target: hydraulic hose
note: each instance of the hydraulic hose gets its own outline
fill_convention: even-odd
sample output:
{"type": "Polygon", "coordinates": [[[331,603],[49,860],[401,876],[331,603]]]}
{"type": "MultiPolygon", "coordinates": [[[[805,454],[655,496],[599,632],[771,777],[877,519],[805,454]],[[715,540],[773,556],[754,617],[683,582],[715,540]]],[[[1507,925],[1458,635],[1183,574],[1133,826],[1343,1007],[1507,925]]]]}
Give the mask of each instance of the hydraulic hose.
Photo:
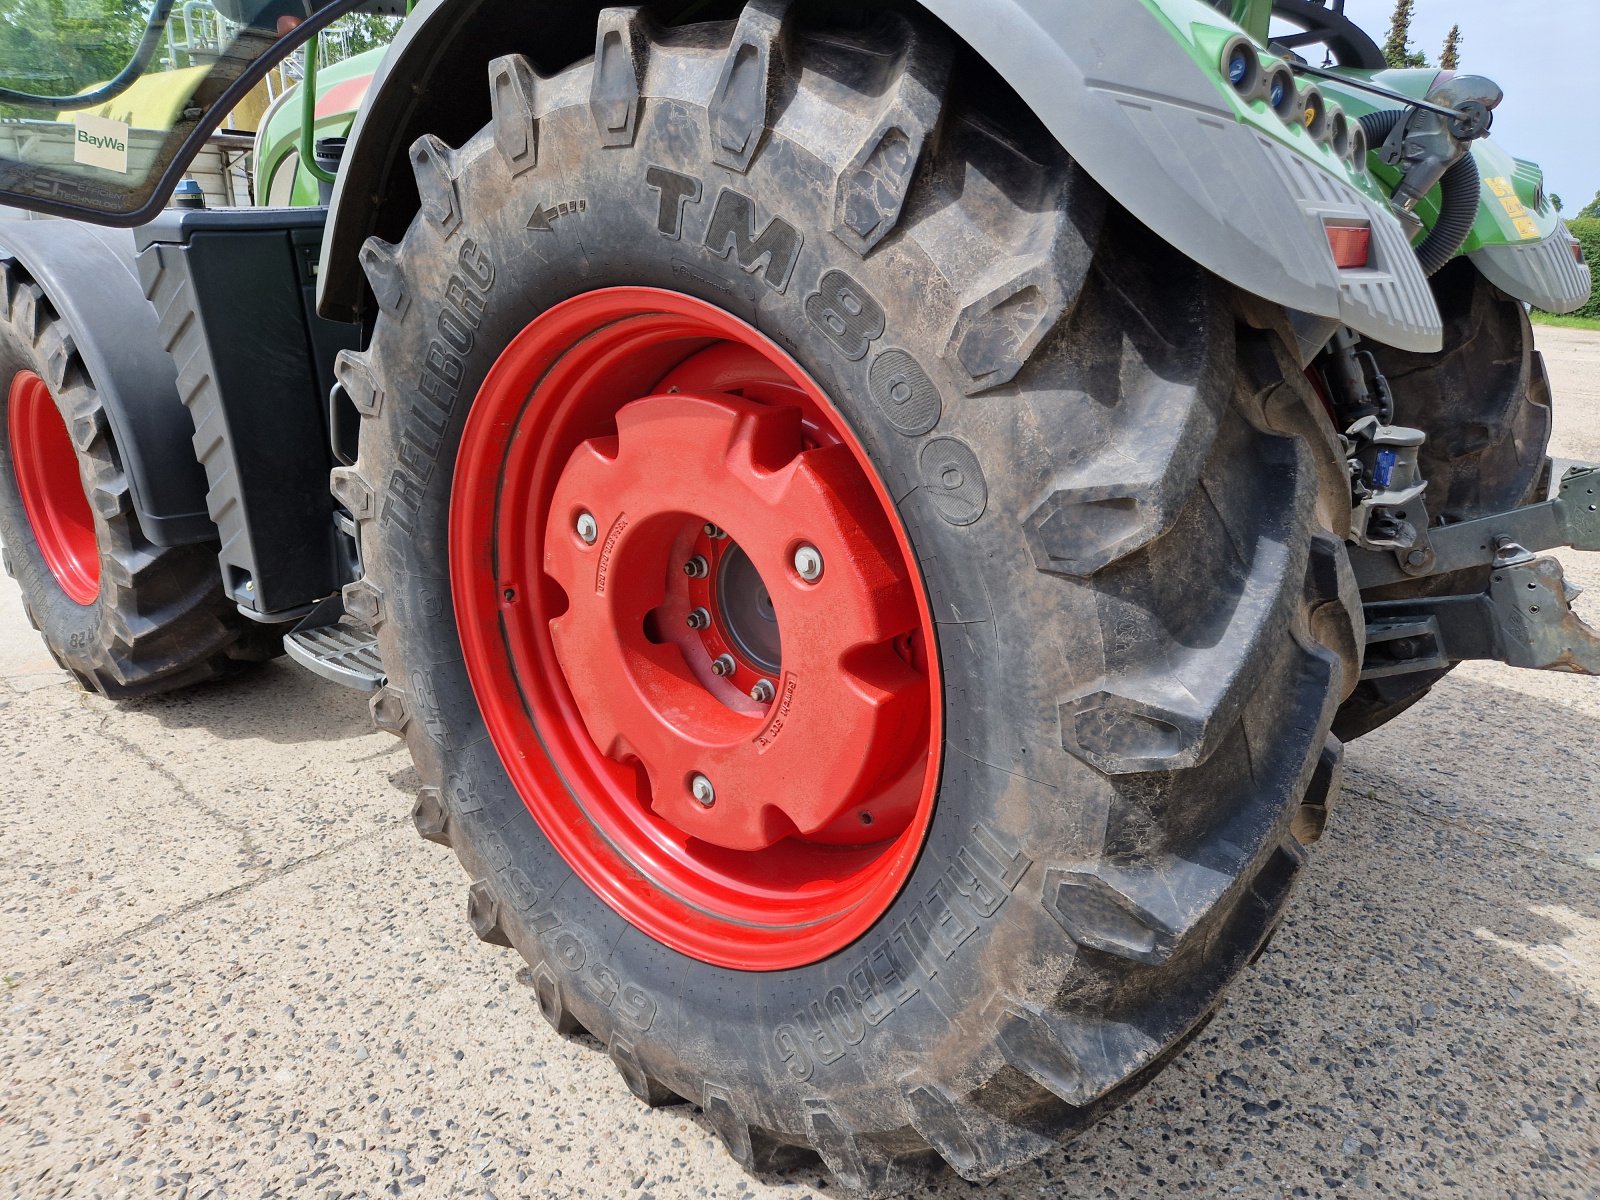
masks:
{"type": "MultiPolygon", "coordinates": [[[[1469,148],[1448,168],[1440,179],[1441,201],[1438,218],[1429,234],[1415,250],[1426,276],[1433,276],[1457,253],[1469,235],[1478,214],[1481,177],[1469,148]]],[[[1375,149],[1383,144],[1403,115],[1403,110],[1391,109],[1374,112],[1359,118],[1369,146],[1375,149]]]]}

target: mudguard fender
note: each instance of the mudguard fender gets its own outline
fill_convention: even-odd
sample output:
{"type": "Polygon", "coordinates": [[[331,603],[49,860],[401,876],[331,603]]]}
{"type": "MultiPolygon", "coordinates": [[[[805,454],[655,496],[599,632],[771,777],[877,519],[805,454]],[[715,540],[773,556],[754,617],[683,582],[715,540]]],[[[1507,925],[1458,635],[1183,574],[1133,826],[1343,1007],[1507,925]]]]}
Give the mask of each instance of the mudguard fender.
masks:
{"type": "Polygon", "coordinates": [[[131,497],[142,531],[155,544],[169,546],[214,540],[217,535],[206,505],[207,483],[193,446],[194,425],[179,396],[175,363],[162,347],[156,312],[146,297],[136,271],[134,232],[64,221],[0,222],[0,258],[16,261],[41,288],[69,330],[101,400],[127,474],[131,497]]]}
{"type": "MultiPolygon", "coordinates": [[[[1222,81],[1219,49],[1239,29],[1202,0],[923,0],[922,5],[1003,74],[1070,154],[1155,234],[1240,288],[1294,310],[1343,322],[1377,340],[1418,352],[1440,349],[1440,319],[1434,299],[1401,227],[1381,202],[1381,193],[1296,123],[1239,98],[1222,81]],[[1366,269],[1341,270],[1334,262],[1323,223],[1326,219],[1371,223],[1373,261],[1366,269]]],[[[321,274],[320,311],[333,319],[356,320],[365,300],[357,252],[371,233],[395,240],[416,207],[406,148],[424,131],[463,139],[488,119],[487,86],[468,96],[461,82],[481,73],[490,59],[517,46],[540,48],[541,69],[552,60],[551,47],[586,37],[566,62],[592,51],[594,4],[484,0],[429,0],[414,12],[378,72],[352,127],[353,144],[335,191],[321,274]],[[455,91],[430,97],[434,78],[451,80],[455,91]],[[529,30],[520,41],[506,37],[518,26],[529,30]]]]}
{"type": "Polygon", "coordinates": [[[1068,151],[1107,191],[1159,236],[1211,271],[1253,294],[1301,312],[1336,319],[1377,340],[1408,350],[1431,351],[1441,348],[1440,318],[1431,291],[1399,224],[1371,194],[1365,194],[1321,157],[1303,129],[1263,119],[1225,87],[1218,66],[1205,67],[1203,44],[1228,22],[1201,0],[921,0],[926,8],[945,22],[1005,77],[1068,151]],[[1328,249],[1323,218],[1364,218],[1372,225],[1374,268],[1341,272],[1328,249]]]}

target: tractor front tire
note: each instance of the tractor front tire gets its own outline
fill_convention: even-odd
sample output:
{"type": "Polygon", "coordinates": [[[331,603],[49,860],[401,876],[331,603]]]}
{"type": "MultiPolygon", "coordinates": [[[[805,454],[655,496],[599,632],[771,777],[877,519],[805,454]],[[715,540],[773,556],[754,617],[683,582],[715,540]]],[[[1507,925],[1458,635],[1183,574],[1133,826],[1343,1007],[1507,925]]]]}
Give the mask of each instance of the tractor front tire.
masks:
{"type": "Polygon", "coordinates": [[[218,677],[281,652],[280,631],[247,622],[223,592],[214,543],[164,547],[151,543],[141,530],[110,423],[75,342],[43,290],[16,262],[0,263],[0,459],[0,557],[20,588],[24,610],[58,664],[87,688],[119,701],[169,691],[218,677]]]}
{"type": "Polygon", "coordinates": [[[1361,613],[1345,551],[1348,488],[1337,438],[1289,352],[1282,317],[1245,304],[1114,205],[1024,112],[992,104],[999,80],[961,87],[939,32],[884,13],[813,26],[762,0],[735,22],[661,30],[630,8],[602,13],[595,58],[544,79],[516,54],[490,65],[494,121],[460,149],[424,136],[410,150],[422,208],[399,244],[369,240],[361,255],[378,309],[369,348],[342,357],[339,376],[363,417],[357,464],[334,471],[333,490],[357,520],[365,571],[347,599],[373,618],[389,684],[371,702],[377,725],[404,737],[424,782],[413,813],[423,836],[453,848],[468,874],[467,916],[478,937],[519,951],[543,1016],[561,1033],[591,1032],[641,1101],[699,1105],[739,1163],[755,1171],[816,1156],[847,1186],[875,1191],[916,1186],[947,1166],[978,1180],[1033,1157],[1118,1103],[1184,1044],[1267,939],[1338,784],[1332,715],[1357,673],[1361,613]]]}

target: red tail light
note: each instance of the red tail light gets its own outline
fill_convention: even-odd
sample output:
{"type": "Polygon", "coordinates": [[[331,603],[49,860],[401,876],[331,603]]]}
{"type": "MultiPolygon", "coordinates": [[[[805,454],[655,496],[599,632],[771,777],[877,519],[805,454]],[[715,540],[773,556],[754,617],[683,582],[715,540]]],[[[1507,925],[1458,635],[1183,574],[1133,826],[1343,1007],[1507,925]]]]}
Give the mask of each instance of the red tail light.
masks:
{"type": "Polygon", "coordinates": [[[1368,267],[1370,260],[1371,230],[1369,225],[1363,224],[1326,224],[1325,229],[1329,245],[1336,265],[1341,269],[1354,269],[1368,267]]]}

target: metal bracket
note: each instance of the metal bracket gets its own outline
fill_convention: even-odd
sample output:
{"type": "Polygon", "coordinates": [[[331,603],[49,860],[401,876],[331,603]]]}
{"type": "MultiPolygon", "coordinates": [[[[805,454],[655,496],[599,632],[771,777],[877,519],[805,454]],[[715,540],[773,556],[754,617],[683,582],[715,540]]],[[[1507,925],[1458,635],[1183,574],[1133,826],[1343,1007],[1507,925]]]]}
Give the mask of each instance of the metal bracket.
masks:
{"type": "Polygon", "coordinates": [[[1443,670],[1451,664],[1445,655],[1443,636],[1437,615],[1413,612],[1383,613],[1381,605],[1368,605],[1366,609],[1367,645],[1361,678],[1365,680],[1429,670],[1443,670]]]}
{"type": "Polygon", "coordinates": [[[1535,551],[1567,546],[1582,550],[1600,550],[1600,466],[1586,464],[1570,468],[1561,480],[1558,493],[1551,501],[1427,530],[1427,550],[1419,547],[1409,557],[1351,547],[1351,562],[1361,590],[1494,564],[1502,546],[1513,544],[1535,551]]]}
{"type": "Polygon", "coordinates": [[[1519,544],[1505,543],[1485,593],[1369,603],[1364,607],[1369,630],[1363,680],[1436,669],[1467,659],[1496,660],[1518,667],[1600,676],[1600,637],[1571,610],[1570,602],[1578,592],[1566,583],[1561,565],[1554,557],[1537,557],[1519,544]]]}
{"type": "Polygon", "coordinates": [[[1418,458],[1427,436],[1420,430],[1382,423],[1377,416],[1366,416],[1352,425],[1345,436],[1356,448],[1355,456],[1349,460],[1352,468],[1353,496],[1351,539],[1358,545],[1371,550],[1387,550],[1403,557],[1420,543],[1425,544],[1429,521],[1423,498],[1428,482],[1421,477],[1418,458]]]}

